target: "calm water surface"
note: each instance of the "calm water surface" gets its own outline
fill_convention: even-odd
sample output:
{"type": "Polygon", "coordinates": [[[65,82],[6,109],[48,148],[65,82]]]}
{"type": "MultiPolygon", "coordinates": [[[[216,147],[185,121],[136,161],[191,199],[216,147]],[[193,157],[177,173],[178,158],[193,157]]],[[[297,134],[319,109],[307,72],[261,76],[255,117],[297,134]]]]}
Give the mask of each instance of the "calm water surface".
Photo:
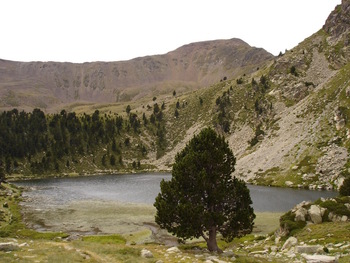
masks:
{"type": "MultiPolygon", "coordinates": [[[[97,200],[116,201],[130,203],[134,203],[153,204],[157,195],[160,191],[160,182],[163,178],[166,180],[171,180],[171,174],[128,174],[124,175],[109,175],[84,177],[34,180],[16,182],[15,185],[30,187],[31,191],[27,191],[22,194],[30,200],[42,200],[45,206],[63,205],[73,201],[90,200],[97,200]]],[[[258,212],[283,212],[289,210],[302,201],[307,200],[314,201],[321,197],[334,197],[338,193],[330,191],[318,191],[302,190],[286,188],[278,188],[248,185],[253,203],[254,210],[258,212]]]]}

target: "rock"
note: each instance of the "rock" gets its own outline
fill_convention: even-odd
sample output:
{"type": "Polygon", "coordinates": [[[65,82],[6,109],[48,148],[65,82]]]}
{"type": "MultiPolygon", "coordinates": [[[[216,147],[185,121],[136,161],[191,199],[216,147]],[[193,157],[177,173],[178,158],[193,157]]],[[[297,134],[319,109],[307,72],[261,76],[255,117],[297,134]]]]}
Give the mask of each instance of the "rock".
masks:
{"type": "Polygon", "coordinates": [[[346,88],[346,95],[349,99],[350,96],[350,86],[346,88]]]}
{"type": "Polygon", "coordinates": [[[295,220],[296,222],[301,221],[306,221],[306,216],[308,213],[308,211],[304,208],[302,207],[298,209],[295,213],[295,220]]]}
{"type": "Polygon", "coordinates": [[[293,186],[293,182],[289,181],[287,181],[286,180],[285,185],[289,187],[293,186]]]}
{"type": "Polygon", "coordinates": [[[294,171],[299,169],[299,166],[293,166],[292,169],[294,171]]]}
{"type": "Polygon", "coordinates": [[[308,246],[304,245],[305,246],[296,246],[296,252],[301,254],[305,253],[306,254],[313,254],[323,252],[323,247],[319,245],[308,246]]]}
{"type": "Polygon", "coordinates": [[[172,247],[166,250],[168,253],[181,253],[181,249],[180,251],[179,248],[175,246],[173,247],[172,247]]]}
{"type": "Polygon", "coordinates": [[[210,262],[221,263],[225,263],[227,262],[219,259],[215,256],[210,256],[210,258],[209,256],[205,262],[209,262],[208,263],[210,262]]]}
{"type": "Polygon", "coordinates": [[[254,251],[249,253],[249,256],[252,256],[260,254],[268,254],[268,250],[264,250],[260,251],[254,251]]]}
{"type": "Polygon", "coordinates": [[[142,249],[141,252],[141,257],[146,258],[153,258],[153,256],[152,252],[146,249],[142,249]]]}
{"type": "Polygon", "coordinates": [[[282,249],[280,250],[285,250],[291,248],[291,247],[296,245],[297,243],[297,239],[294,237],[289,237],[286,241],[282,247],[282,249]]]}
{"type": "Polygon", "coordinates": [[[348,221],[348,217],[345,215],[343,215],[341,219],[342,222],[347,222],[348,221]]]}
{"type": "Polygon", "coordinates": [[[302,256],[304,257],[307,263],[337,263],[338,261],[335,256],[318,255],[311,255],[303,254],[302,256]]]}
{"type": "Polygon", "coordinates": [[[310,209],[308,211],[309,217],[310,215],[311,220],[314,224],[318,224],[322,223],[322,221],[321,208],[317,205],[311,205],[310,209]]]}
{"type": "Polygon", "coordinates": [[[281,237],[279,236],[275,238],[275,243],[276,245],[279,244],[281,237]]]}
{"type": "Polygon", "coordinates": [[[273,252],[277,252],[278,251],[278,247],[276,246],[272,246],[270,248],[272,253],[273,252]]]}
{"type": "Polygon", "coordinates": [[[235,255],[233,251],[224,251],[221,255],[221,256],[226,257],[233,257],[235,255]]]}
{"type": "Polygon", "coordinates": [[[19,249],[19,245],[16,243],[12,242],[9,242],[5,243],[0,243],[0,251],[5,251],[5,252],[17,250],[19,249]]]}
{"type": "Polygon", "coordinates": [[[154,263],[164,263],[162,260],[158,260],[154,263]]]}
{"type": "Polygon", "coordinates": [[[20,244],[19,247],[29,246],[28,243],[25,242],[25,243],[20,244]]]}

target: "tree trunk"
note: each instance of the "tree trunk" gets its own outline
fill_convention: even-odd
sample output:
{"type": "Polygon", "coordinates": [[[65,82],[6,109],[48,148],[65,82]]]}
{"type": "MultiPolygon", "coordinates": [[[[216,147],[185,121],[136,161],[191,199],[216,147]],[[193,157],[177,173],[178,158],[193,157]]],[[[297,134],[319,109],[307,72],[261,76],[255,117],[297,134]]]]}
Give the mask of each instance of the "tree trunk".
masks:
{"type": "Polygon", "coordinates": [[[209,231],[209,238],[207,240],[207,246],[209,251],[211,252],[215,252],[222,253],[222,250],[217,246],[216,233],[216,228],[214,225],[209,231]]]}

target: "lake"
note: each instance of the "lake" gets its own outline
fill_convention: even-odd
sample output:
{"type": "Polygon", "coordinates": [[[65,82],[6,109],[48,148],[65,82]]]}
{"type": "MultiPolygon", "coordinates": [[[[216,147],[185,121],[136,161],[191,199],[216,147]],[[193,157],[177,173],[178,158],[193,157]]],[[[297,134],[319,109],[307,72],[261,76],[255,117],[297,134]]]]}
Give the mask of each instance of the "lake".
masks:
{"type": "MultiPolygon", "coordinates": [[[[93,176],[85,177],[45,179],[22,181],[15,182],[15,185],[29,187],[31,191],[26,191],[22,194],[28,202],[34,202],[40,205],[41,208],[59,206],[78,201],[87,201],[91,200],[98,201],[117,201],[122,203],[145,204],[149,205],[154,203],[156,197],[160,190],[160,182],[163,178],[166,180],[171,180],[171,174],[165,173],[158,173],[154,174],[134,174],[93,176]]],[[[297,204],[305,200],[314,201],[321,197],[327,198],[336,196],[338,192],[330,191],[315,191],[298,189],[269,187],[248,185],[253,203],[254,210],[257,212],[285,212],[292,208],[297,204]]]]}

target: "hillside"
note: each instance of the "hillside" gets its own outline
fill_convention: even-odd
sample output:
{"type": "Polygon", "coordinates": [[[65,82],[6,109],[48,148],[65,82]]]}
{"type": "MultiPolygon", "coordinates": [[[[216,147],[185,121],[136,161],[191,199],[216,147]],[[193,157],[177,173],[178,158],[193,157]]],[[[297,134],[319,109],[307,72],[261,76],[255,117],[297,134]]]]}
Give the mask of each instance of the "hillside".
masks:
{"type": "Polygon", "coordinates": [[[230,40],[222,40],[210,41],[188,44],[166,54],[136,58],[128,61],[110,62],[96,62],[79,64],[50,62],[17,62],[0,60],[0,109],[11,109],[15,107],[22,109],[30,110],[36,107],[52,112],[73,103],[111,103],[133,101],[146,97],[156,96],[172,92],[175,88],[179,92],[186,92],[216,83],[224,77],[233,78],[244,72],[252,72],[274,57],[263,49],[253,48],[238,38],[230,40]]]}
{"type": "MultiPolygon", "coordinates": [[[[270,65],[252,74],[242,75],[236,79],[220,83],[209,88],[201,90],[186,97],[185,101],[196,101],[201,96],[207,104],[205,113],[196,107],[184,111],[185,116],[176,120],[169,130],[174,130],[177,137],[182,136],[178,141],[187,142],[194,132],[207,125],[215,125],[227,138],[237,158],[236,175],[254,183],[270,185],[327,189],[337,188],[343,183],[343,178],[349,175],[349,152],[350,126],[348,121],[350,117],[349,105],[350,99],[350,37],[349,1],[344,1],[331,14],[322,29],[302,42],[298,46],[275,59],[270,65]],[[187,130],[185,135],[175,128],[181,123],[182,130],[187,130]],[[229,130],[222,125],[225,121],[229,123],[229,130]]],[[[156,164],[171,163],[175,154],[184,144],[179,143],[156,164]]]]}

